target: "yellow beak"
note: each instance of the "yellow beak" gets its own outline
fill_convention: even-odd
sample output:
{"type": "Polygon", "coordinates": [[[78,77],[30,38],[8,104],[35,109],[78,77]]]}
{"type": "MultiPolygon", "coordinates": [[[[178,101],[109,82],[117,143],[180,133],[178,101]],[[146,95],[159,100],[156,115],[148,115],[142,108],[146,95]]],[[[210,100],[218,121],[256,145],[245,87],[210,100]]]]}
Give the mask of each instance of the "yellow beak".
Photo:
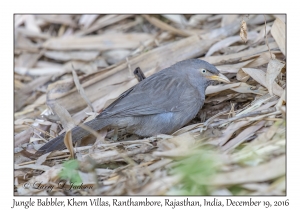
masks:
{"type": "Polygon", "coordinates": [[[227,77],[220,73],[217,75],[213,75],[208,77],[209,79],[213,80],[222,81],[220,82],[230,83],[230,81],[227,77]]]}

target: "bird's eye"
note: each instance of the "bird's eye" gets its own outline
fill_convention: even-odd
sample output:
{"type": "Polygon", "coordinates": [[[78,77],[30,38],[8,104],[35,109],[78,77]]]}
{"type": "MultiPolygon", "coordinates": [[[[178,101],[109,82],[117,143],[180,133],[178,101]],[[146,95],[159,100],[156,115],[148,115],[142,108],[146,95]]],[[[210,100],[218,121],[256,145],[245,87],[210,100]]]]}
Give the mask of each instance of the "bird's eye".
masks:
{"type": "Polygon", "coordinates": [[[206,73],[206,69],[201,69],[202,74],[203,73],[206,73]]]}

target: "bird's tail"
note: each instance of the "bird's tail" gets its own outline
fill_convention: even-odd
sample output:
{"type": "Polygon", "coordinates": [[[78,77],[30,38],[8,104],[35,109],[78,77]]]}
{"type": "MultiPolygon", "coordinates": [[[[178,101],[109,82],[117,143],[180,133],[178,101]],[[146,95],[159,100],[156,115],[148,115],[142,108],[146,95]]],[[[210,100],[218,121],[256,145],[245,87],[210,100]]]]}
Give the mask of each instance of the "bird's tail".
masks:
{"type": "MultiPolygon", "coordinates": [[[[64,143],[64,139],[65,133],[64,133],[48,142],[40,148],[39,149],[36,153],[37,155],[41,155],[55,150],[62,150],[66,148],[64,143]]],[[[108,119],[103,119],[95,118],[95,119],[85,123],[83,124],[94,130],[99,130],[109,125],[112,122],[108,119]]],[[[85,129],[80,127],[81,126],[76,126],[71,130],[72,134],[72,142],[74,143],[89,135],[91,133],[85,129]]]]}

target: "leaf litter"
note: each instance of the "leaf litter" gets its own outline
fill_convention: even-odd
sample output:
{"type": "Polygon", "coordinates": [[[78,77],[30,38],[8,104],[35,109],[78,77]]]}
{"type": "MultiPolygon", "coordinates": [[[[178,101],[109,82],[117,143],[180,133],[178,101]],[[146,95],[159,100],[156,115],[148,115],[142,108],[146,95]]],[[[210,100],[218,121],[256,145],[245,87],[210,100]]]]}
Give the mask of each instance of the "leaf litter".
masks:
{"type": "Polygon", "coordinates": [[[15,195],[286,195],[286,125],[286,57],[285,34],[286,22],[285,15],[150,15],[28,15],[15,15],[15,69],[14,73],[15,93],[15,168],[15,195]],[[215,84],[207,89],[205,104],[196,117],[187,125],[171,135],[160,135],[142,139],[137,136],[129,135],[123,129],[97,132],[82,140],[80,144],[72,145],[69,131],[64,139],[68,149],[57,151],[38,157],[34,154],[45,142],[81,123],[91,120],[123,92],[139,82],[133,73],[137,66],[146,77],[179,61],[197,57],[213,64],[231,80],[231,84],[215,84]],[[40,181],[57,186],[57,182],[64,178],[69,188],[76,181],[87,187],[66,191],[55,186],[51,190],[43,188],[23,188],[23,183],[40,181]]]}

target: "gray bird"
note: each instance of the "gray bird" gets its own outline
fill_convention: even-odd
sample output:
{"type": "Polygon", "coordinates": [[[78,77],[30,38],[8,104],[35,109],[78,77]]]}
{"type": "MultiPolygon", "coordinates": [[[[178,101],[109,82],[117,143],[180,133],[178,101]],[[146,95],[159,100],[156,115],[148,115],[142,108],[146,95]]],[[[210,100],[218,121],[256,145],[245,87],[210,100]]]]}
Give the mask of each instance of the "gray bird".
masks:
{"type": "MultiPolygon", "coordinates": [[[[147,137],[162,134],[171,134],[182,127],[194,118],[204,104],[205,96],[205,91],[212,81],[216,80],[221,82],[230,83],[229,79],[220,73],[216,67],[205,61],[197,59],[189,59],[177,63],[156,73],[140,82],[120,95],[119,97],[93,120],[86,123],[91,129],[98,130],[108,127],[112,127],[125,128],[128,133],[136,134],[143,137],[147,137]]],[[[61,150],[65,148],[64,141],[64,133],[40,147],[36,154],[42,154],[57,150],[61,150]]],[[[90,134],[87,130],[78,126],[72,129],[72,140],[74,143],[90,134]]]]}

